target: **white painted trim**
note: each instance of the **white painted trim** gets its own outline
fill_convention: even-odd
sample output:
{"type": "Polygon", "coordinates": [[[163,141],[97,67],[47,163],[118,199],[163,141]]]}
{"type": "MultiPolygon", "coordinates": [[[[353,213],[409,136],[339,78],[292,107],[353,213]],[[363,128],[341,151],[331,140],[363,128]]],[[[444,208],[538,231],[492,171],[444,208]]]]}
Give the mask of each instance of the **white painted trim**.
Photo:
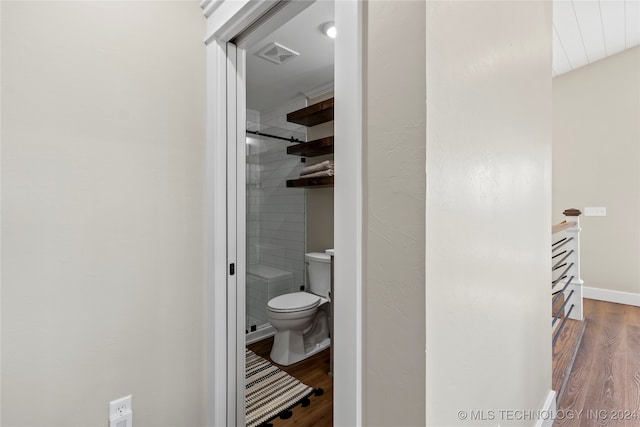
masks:
{"type": "Polygon", "coordinates": [[[334,92],[334,82],[329,82],[318,86],[300,91],[309,99],[316,98],[334,92]]]}
{"type": "Polygon", "coordinates": [[[273,7],[261,16],[258,24],[254,25],[249,31],[238,36],[234,41],[239,48],[245,48],[263,42],[266,37],[273,32],[273,28],[278,28],[287,23],[292,17],[297,15],[305,9],[312,5],[317,0],[304,0],[306,1],[280,2],[277,7],[273,7]]]}
{"type": "Polygon", "coordinates": [[[207,0],[202,0],[200,4],[201,7],[205,16],[206,17],[210,16],[213,12],[222,2],[218,0],[217,1],[207,0]]]}
{"type": "Polygon", "coordinates": [[[363,249],[363,60],[363,1],[335,1],[335,21],[339,32],[335,47],[335,96],[338,101],[335,105],[334,133],[336,140],[345,144],[336,144],[334,155],[337,169],[341,171],[335,178],[334,197],[334,241],[335,249],[334,280],[336,292],[333,299],[335,328],[334,347],[334,426],[362,426],[362,285],[363,269],[362,261],[363,249]]]}
{"type": "Polygon", "coordinates": [[[622,304],[640,307],[640,293],[632,293],[605,289],[592,287],[583,287],[583,297],[585,298],[622,304]]]}
{"type": "Polygon", "coordinates": [[[576,283],[571,283],[564,292],[565,298],[573,292],[569,306],[573,305],[573,308],[569,314],[568,312],[568,317],[575,320],[582,321],[584,320],[584,306],[583,302],[584,296],[584,289],[582,281],[576,283]]]}
{"type": "Polygon", "coordinates": [[[556,391],[550,390],[542,408],[540,412],[541,415],[537,421],[534,427],[552,427],[556,412],[557,407],[556,400],[556,391]]]}
{"type": "MultiPolygon", "coordinates": [[[[0,378],[2,378],[2,367],[1,369],[2,364],[1,362],[2,358],[1,356],[2,352],[2,348],[1,343],[2,341],[0,333],[0,378]]],[[[1,307],[2,283],[1,279],[2,275],[0,273],[0,307],[1,307]]],[[[0,124],[2,123],[2,119],[1,102],[0,105],[0,124]]],[[[0,5],[0,21],[1,23],[2,8],[0,5]]],[[[0,403],[0,421],[2,418],[1,413],[2,413],[1,409],[2,405],[0,403]]],[[[2,145],[1,140],[1,131],[0,134],[0,154],[2,145]]],[[[0,388],[0,402],[2,402],[2,398],[1,387],[0,388]]],[[[1,62],[1,54],[0,57],[0,70],[2,71],[1,62]]],[[[1,71],[0,72],[0,83],[2,82],[1,75],[1,71]]],[[[0,261],[1,259],[1,244],[0,247],[0,261]]],[[[1,40],[1,34],[0,37],[0,46],[2,45],[1,40]]],[[[1,313],[1,308],[0,310],[0,319],[2,318],[1,313]]],[[[1,319],[0,322],[0,330],[2,330],[1,325],[1,319]]],[[[2,85],[0,84],[0,93],[1,94],[1,89],[2,85]]],[[[1,241],[1,230],[0,233],[0,243],[1,241]]],[[[1,196],[0,198],[0,208],[1,206],[1,196]]],[[[0,225],[2,220],[0,216],[0,225]]],[[[0,272],[2,267],[0,263],[0,272]]],[[[0,94],[0,99],[2,98],[0,94]]],[[[0,231],[2,228],[0,226],[0,231]]],[[[1,166],[0,171],[1,172],[1,166]]],[[[0,157],[1,159],[1,154],[0,157]]],[[[1,208],[0,211],[1,213],[1,208]]]]}
{"type": "Polygon", "coordinates": [[[235,146],[236,150],[236,183],[235,187],[236,217],[236,300],[236,324],[235,345],[237,350],[236,367],[236,381],[237,388],[236,397],[236,425],[245,425],[246,404],[245,395],[245,366],[246,360],[245,351],[246,341],[245,337],[246,325],[246,267],[247,263],[246,250],[246,108],[246,50],[237,48],[236,53],[236,73],[237,80],[235,85],[236,91],[236,118],[235,122],[236,130],[235,146]]]}
{"type": "Polygon", "coordinates": [[[204,13],[207,18],[207,28],[205,44],[208,44],[215,40],[223,41],[227,42],[240,33],[259,17],[276,4],[279,0],[216,0],[212,3],[210,3],[204,13]]]}
{"type": "Polygon", "coordinates": [[[207,426],[226,426],[227,388],[227,260],[226,256],[227,248],[226,238],[227,226],[226,197],[226,121],[226,58],[225,43],[214,42],[206,46],[206,68],[207,72],[206,95],[206,111],[205,178],[205,312],[206,354],[207,426]]]}
{"type": "Polygon", "coordinates": [[[574,306],[568,317],[572,319],[581,321],[584,319],[583,300],[583,281],[581,277],[581,237],[580,216],[565,216],[565,221],[576,223],[571,227],[565,229],[565,236],[570,240],[563,249],[574,253],[566,262],[571,264],[566,276],[573,277],[571,283],[564,292],[565,298],[573,291],[573,295],[570,304],[574,306]]]}
{"type": "MultiPolygon", "coordinates": [[[[227,221],[227,266],[233,263],[237,271],[239,249],[237,232],[239,223],[237,209],[237,172],[238,156],[237,149],[238,145],[237,124],[237,84],[239,71],[237,65],[237,48],[228,42],[226,48],[227,67],[226,71],[227,93],[226,113],[227,117],[226,129],[227,159],[226,169],[227,221]]],[[[239,415],[240,396],[244,397],[244,390],[238,385],[237,376],[239,369],[239,350],[237,344],[237,335],[240,328],[237,309],[238,303],[238,274],[228,274],[227,279],[227,342],[228,360],[227,364],[228,376],[227,395],[229,400],[227,404],[227,425],[239,425],[244,424],[244,414],[239,415]]]]}

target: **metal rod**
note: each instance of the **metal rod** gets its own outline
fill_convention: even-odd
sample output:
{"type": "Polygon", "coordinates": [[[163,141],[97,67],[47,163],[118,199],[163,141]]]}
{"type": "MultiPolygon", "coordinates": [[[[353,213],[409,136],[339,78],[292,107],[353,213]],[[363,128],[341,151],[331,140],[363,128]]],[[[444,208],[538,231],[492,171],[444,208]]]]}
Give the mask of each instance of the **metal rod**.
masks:
{"type": "Polygon", "coordinates": [[[552,272],[559,268],[563,267],[564,266],[568,264],[564,263],[554,268],[552,268],[552,272]]]}
{"type": "Polygon", "coordinates": [[[554,346],[565,324],[575,305],[572,304],[568,311],[567,315],[564,318],[560,326],[559,327],[557,332],[554,337],[552,341],[552,346],[554,346]]]}
{"type": "MultiPolygon", "coordinates": [[[[559,292],[563,292],[561,291],[554,291],[556,292],[552,292],[551,295],[552,296],[553,296],[559,292]]],[[[559,279],[563,279],[568,276],[563,276],[559,279]]],[[[553,290],[553,286],[552,285],[551,290],[553,290]]]]}
{"type": "Polygon", "coordinates": [[[552,290],[553,288],[554,287],[556,282],[563,279],[567,277],[567,275],[563,275],[565,276],[562,276],[557,279],[555,280],[557,281],[552,282],[552,290]]]}
{"type": "Polygon", "coordinates": [[[562,278],[567,277],[566,274],[570,268],[575,264],[573,263],[571,263],[560,275],[561,277],[552,282],[552,286],[554,286],[557,282],[561,280],[562,278]]]}
{"type": "MultiPolygon", "coordinates": [[[[567,286],[570,284],[574,277],[575,276],[571,276],[565,285],[562,289],[554,292],[552,292],[552,296],[565,291],[567,286]]],[[[555,304],[555,298],[552,303],[552,305],[555,304]]]]}
{"type": "MultiPolygon", "coordinates": [[[[560,290],[556,291],[552,293],[552,296],[558,294],[563,293],[571,282],[573,280],[574,276],[571,276],[571,277],[566,283],[564,287],[560,290]]],[[[552,307],[554,306],[558,299],[559,299],[560,295],[557,295],[552,301],[552,307]]]]}
{"type": "Polygon", "coordinates": [[[566,240],[567,240],[566,236],[565,238],[563,238],[560,240],[552,244],[552,247],[566,240]]]}
{"type": "Polygon", "coordinates": [[[552,252],[560,248],[566,244],[567,243],[573,240],[573,237],[569,237],[571,238],[564,238],[557,242],[552,245],[552,252]],[[553,247],[554,246],[558,244],[561,243],[559,246],[553,247]]]}
{"type": "Polygon", "coordinates": [[[552,260],[553,259],[557,257],[560,256],[565,253],[566,253],[566,249],[565,251],[563,251],[557,254],[552,256],[552,260]]]}
{"type": "Polygon", "coordinates": [[[571,290],[568,297],[567,297],[558,311],[554,317],[552,322],[552,326],[554,325],[559,317],[559,315],[563,312],[565,307],[569,301],[574,292],[574,290],[571,290]]]}
{"type": "Polygon", "coordinates": [[[280,136],[268,134],[257,131],[246,130],[246,133],[252,134],[260,136],[263,136],[276,139],[282,140],[290,142],[303,142],[292,136],[292,137],[288,138],[280,136]]]}
{"type": "Polygon", "coordinates": [[[562,262],[564,262],[573,252],[574,254],[574,250],[571,250],[560,260],[552,267],[552,271],[556,270],[562,262]]]}

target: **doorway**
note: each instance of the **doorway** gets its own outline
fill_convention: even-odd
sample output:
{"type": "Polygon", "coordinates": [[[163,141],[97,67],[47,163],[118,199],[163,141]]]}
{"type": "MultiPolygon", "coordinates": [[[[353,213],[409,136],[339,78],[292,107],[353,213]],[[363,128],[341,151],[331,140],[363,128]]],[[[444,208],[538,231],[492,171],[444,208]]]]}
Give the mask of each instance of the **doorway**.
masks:
{"type": "MultiPolygon", "coordinates": [[[[232,232],[235,220],[242,224],[244,204],[240,202],[244,189],[232,187],[225,177],[246,172],[237,170],[238,160],[245,152],[237,152],[239,135],[245,131],[244,105],[245,76],[242,67],[245,45],[264,36],[266,27],[278,27],[298,13],[300,7],[310,2],[236,1],[202,2],[208,21],[207,48],[208,114],[207,127],[207,259],[206,284],[208,392],[210,396],[208,410],[209,425],[240,425],[244,412],[243,385],[244,381],[245,307],[243,280],[246,267],[239,264],[237,255],[245,252],[245,240],[232,232]],[[264,14],[275,3],[283,6],[270,17],[264,14]],[[253,24],[255,30],[246,38],[237,37],[253,24]],[[260,16],[264,17],[259,25],[255,24],[260,16]],[[229,44],[233,39],[238,46],[229,44]]],[[[334,411],[335,424],[359,425],[361,398],[360,359],[361,286],[362,162],[362,3],[355,2],[335,2],[335,25],[341,29],[335,45],[335,94],[341,101],[336,106],[335,139],[350,142],[334,147],[338,170],[340,162],[346,165],[339,178],[341,183],[334,188],[335,238],[336,259],[335,272],[336,295],[334,300],[335,322],[341,325],[334,338],[336,348],[334,372],[336,389],[334,411]]]]}
{"type": "MultiPolygon", "coordinates": [[[[325,33],[334,23],[334,1],[316,1],[268,34],[263,25],[263,35],[258,39],[250,37],[259,22],[237,37],[237,73],[244,76],[245,110],[241,112],[242,100],[238,99],[237,123],[245,119],[246,127],[237,131],[237,146],[228,148],[236,153],[236,170],[229,181],[235,180],[236,210],[228,216],[235,217],[236,236],[235,253],[237,267],[237,321],[239,332],[244,329],[247,344],[251,344],[246,370],[252,374],[246,382],[245,411],[247,424],[266,421],[278,423],[277,415],[292,416],[298,425],[305,425],[305,416],[313,415],[312,424],[332,426],[332,394],[331,350],[330,256],[324,251],[333,250],[334,220],[333,92],[334,82],[334,39],[325,33]],[[253,375],[256,355],[290,377],[286,382],[273,375],[265,376],[253,375]],[[312,276],[309,256],[324,258],[324,274],[312,276]],[[289,381],[298,381],[321,394],[306,397],[290,386],[289,381]],[[318,307],[305,308],[312,299],[318,307]],[[311,402],[309,407],[297,404],[303,400],[311,402]],[[269,344],[267,353],[262,341],[269,344]]],[[[238,396],[244,387],[237,384],[238,396]]],[[[229,249],[233,251],[234,242],[229,242],[229,249]]]]}
{"type": "Polygon", "coordinates": [[[267,301],[281,295],[308,289],[308,276],[306,270],[305,253],[318,252],[333,248],[333,179],[322,187],[293,183],[310,165],[333,161],[333,142],[324,144],[319,152],[309,150],[309,141],[333,136],[333,120],[315,126],[307,126],[287,115],[333,96],[334,78],[334,40],[321,32],[324,27],[334,22],[334,1],[317,1],[255,42],[243,44],[246,67],[246,140],[237,142],[245,148],[244,159],[239,158],[239,168],[245,168],[245,182],[236,184],[246,188],[246,224],[237,224],[245,234],[245,260],[238,262],[247,266],[245,279],[246,299],[246,324],[247,344],[274,333],[267,316],[267,301]]]}

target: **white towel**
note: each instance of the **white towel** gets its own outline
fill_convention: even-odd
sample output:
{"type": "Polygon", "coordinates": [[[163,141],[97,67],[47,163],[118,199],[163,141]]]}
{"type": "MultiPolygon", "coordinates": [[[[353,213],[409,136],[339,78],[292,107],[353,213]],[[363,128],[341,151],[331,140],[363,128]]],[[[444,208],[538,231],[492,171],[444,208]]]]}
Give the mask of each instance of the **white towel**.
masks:
{"type": "Polygon", "coordinates": [[[304,176],[318,172],[323,171],[329,170],[334,171],[334,160],[325,160],[325,161],[315,164],[306,167],[301,170],[300,176],[304,176]]]}
{"type": "Polygon", "coordinates": [[[332,170],[324,170],[319,172],[311,173],[300,177],[302,178],[306,178],[325,177],[329,177],[334,175],[334,171],[332,170]]]}

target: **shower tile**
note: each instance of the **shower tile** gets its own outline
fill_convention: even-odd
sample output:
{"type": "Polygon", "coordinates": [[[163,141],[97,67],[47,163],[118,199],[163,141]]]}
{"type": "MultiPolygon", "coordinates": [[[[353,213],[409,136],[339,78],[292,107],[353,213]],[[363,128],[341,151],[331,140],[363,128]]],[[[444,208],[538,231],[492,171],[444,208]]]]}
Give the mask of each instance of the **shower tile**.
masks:
{"type": "MultiPolygon", "coordinates": [[[[301,169],[305,166],[298,157],[286,155],[287,142],[260,138],[249,146],[250,157],[247,161],[252,162],[247,169],[248,184],[247,193],[247,253],[251,262],[274,266],[291,273],[286,278],[267,281],[255,278],[247,280],[247,303],[248,317],[255,322],[263,318],[267,322],[265,309],[268,299],[278,294],[297,290],[304,280],[305,212],[305,190],[287,188],[285,180],[297,178],[301,169]]],[[[283,129],[283,135],[290,135],[292,131],[306,133],[306,128],[299,125],[286,122],[286,114],[306,106],[306,99],[302,96],[272,111],[260,112],[259,116],[263,130],[270,126],[276,126],[283,129]]]]}

